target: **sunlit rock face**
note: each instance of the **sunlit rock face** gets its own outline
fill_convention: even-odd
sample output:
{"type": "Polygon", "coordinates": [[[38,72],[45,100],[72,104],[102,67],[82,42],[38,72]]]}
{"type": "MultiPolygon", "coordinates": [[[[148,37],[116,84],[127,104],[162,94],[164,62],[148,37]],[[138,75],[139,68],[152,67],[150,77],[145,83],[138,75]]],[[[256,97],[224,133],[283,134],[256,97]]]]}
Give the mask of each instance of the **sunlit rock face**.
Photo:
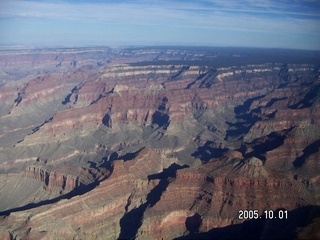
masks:
{"type": "MultiPolygon", "coordinates": [[[[182,237],[210,237],[232,226],[241,226],[246,219],[239,219],[239,210],[258,210],[260,216],[267,210],[285,209],[294,217],[301,207],[320,204],[320,154],[320,86],[319,53],[244,49],[198,49],[150,48],[138,49],[81,48],[77,49],[44,49],[40,52],[30,51],[0,52],[1,75],[0,90],[0,214],[7,217],[0,220],[0,234],[2,238],[53,239],[170,239],[182,237]]],[[[311,228],[311,221],[298,225],[289,222],[290,234],[300,227],[311,228]]],[[[306,234],[307,230],[300,229],[300,234],[306,234]]]]}

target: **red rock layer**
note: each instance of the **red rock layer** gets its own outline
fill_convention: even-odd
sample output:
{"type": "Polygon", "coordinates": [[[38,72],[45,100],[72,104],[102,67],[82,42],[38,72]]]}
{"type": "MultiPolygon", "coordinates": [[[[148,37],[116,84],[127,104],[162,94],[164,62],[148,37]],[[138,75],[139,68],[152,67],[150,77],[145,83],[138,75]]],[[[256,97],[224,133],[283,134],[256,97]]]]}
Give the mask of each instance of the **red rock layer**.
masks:
{"type": "MultiPolygon", "coordinates": [[[[248,84],[243,81],[239,81],[236,77],[225,82],[214,83],[212,86],[213,91],[206,88],[197,88],[187,89],[181,88],[181,82],[190,82],[197,77],[194,70],[190,70],[190,76],[183,77],[183,80],[173,80],[165,83],[170,85],[164,89],[160,83],[169,78],[169,73],[163,76],[161,75],[161,71],[169,71],[170,66],[154,68],[151,72],[156,76],[152,81],[152,85],[146,88],[148,76],[148,68],[143,68],[129,67],[125,66],[116,68],[107,72],[105,83],[101,80],[97,81],[88,81],[81,86],[79,90],[70,97],[71,106],[78,107],[85,107],[87,108],[76,109],[72,108],[68,110],[56,114],[49,126],[45,126],[41,131],[52,131],[56,137],[63,139],[59,131],[66,135],[75,129],[88,129],[100,125],[103,117],[106,113],[110,114],[111,120],[114,126],[122,123],[135,122],[141,125],[146,119],[150,125],[152,115],[157,109],[165,96],[168,100],[168,106],[171,123],[180,122],[189,117],[192,111],[192,106],[191,102],[195,95],[201,96],[201,99],[206,102],[208,109],[215,112],[230,105],[234,106],[243,100],[266,92],[270,86],[269,79],[265,81],[258,81],[252,89],[248,88],[248,84]],[[125,76],[119,78],[115,77],[114,80],[110,71],[116,71],[125,76]],[[107,88],[110,92],[113,89],[112,93],[107,94],[107,88]],[[126,74],[122,73],[127,70],[126,74]]],[[[80,74],[80,79],[85,79],[89,75],[82,76],[78,70],[76,74],[80,74]]],[[[26,94],[26,101],[33,97],[26,94]]],[[[254,82],[256,75],[249,76],[254,82]]],[[[274,79],[272,84],[277,84],[274,79]]],[[[77,76],[72,74],[73,78],[77,76]]],[[[50,136],[45,134],[41,135],[50,136]]]]}
{"type": "MultiPolygon", "coordinates": [[[[175,178],[170,178],[169,185],[155,205],[147,207],[143,215],[142,226],[138,228],[137,239],[171,239],[187,233],[186,224],[187,217],[192,216],[196,213],[200,214],[201,218],[200,232],[204,232],[216,227],[220,227],[244,221],[239,219],[239,210],[248,210],[257,209],[262,216],[264,210],[275,210],[279,208],[293,209],[300,205],[314,204],[314,198],[301,182],[294,179],[292,175],[272,173],[265,168],[257,158],[247,161],[231,158],[223,158],[208,163],[197,168],[178,170],[175,178]]],[[[47,239],[57,239],[62,237],[66,239],[80,238],[113,239],[118,238],[123,226],[119,224],[124,215],[134,209],[138,208],[146,202],[146,196],[159,182],[155,180],[148,181],[147,176],[154,173],[156,168],[160,172],[163,167],[170,165],[170,160],[162,157],[154,151],[144,149],[133,161],[115,161],[112,175],[93,190],[81,196],[38,208],[12,214],[4,220],[0,222],[0,226],[4,227],[17,238],[31,238],[39,237],[47,239]],[[21,225],[23,218],[25,223],[21,225]]]]}
{"type": "Polygon", "coordinates": [[[94,182],[94,181],[98,181],[108,176],[108,171],[104,169],[95,169],[73,168],[67,167],[55,169],[47,169],[43,167],[33,165],[28,167],[25,171],[25,176],[37,179],[44,183],[45,188],[49,191],[54,192],[61,192],[65,193],[75,189],[75,188],[90,184],[94,182]]]}
{"type": "Polygon", "coordinates": [[[81,238],[114,239],[118,237],[121,230],[119,223],[120,220],[125,213],[138,206],[146,201],[145,197],[151,189],[158,184],[157,180],[148,181],[147,175],[157,172],[161,172],[163,167],[168,167],[172,161],[162,157],[154,151],[147,149],[142,150],[134,161],[125,161],[119,160],[114,163],[113,174],[107,179],[101,182],[99,186],[85,194],[61,201],[57,203],[40,207],[22,212],[13,213],[0,223],[0,230],[4,227],[11,232],[14,230],[13,236],[17,238],[32,239],[36,238],[55,239],[61,238],[66,239],[81,238]],[[25,219],[26,223],[22,227],[20,224],[21,219],[25,219]]]}
{"type": "Polygon", "coordinates": [[[267,171],[267,176],[259,175],[255,177],[246,174],[250,172],[250,168],[254,168],[254,172],[259,172],[259,167],[265,170],[263,166],[246,166],[246,164],[237,169],[238,161],[231,163],[228,167],[221,168],[220,164],[225,164],[226,159],[220,159],[224,162],[210,162],[201,167],[197,170],[193,169],[188,169],[178,170],[176,180],[170,184],[157,204],[145,212],[143,224],[139,231],[139,238],[162,239],[170,239],[181,236],[187,233],[186,224],[186,219],[196,213],[200,214],[202,221],[199,231],[206,232],[214,228],[221,227],[236,223],[243,222],[239,218],[239,210],[257,210],[261,216],[264,210],[275,210],[278,208],[284,208],[290,210],[294,209],[298,206],[307,204],[314,203],[315,199],[305,186],[298,181],[294,180],[292,175],[288,174],[278,174],[267,171]]]}

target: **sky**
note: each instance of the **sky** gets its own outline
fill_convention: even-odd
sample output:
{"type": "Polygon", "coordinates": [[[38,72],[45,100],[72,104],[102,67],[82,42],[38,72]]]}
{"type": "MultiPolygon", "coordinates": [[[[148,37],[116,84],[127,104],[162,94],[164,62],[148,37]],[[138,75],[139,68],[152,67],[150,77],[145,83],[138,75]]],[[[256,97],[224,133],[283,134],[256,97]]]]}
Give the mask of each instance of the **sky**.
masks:
{"type": "Polygon", "coordinates": [[[181,0],[88,0],[0,0],[0,45],[45,46],[83,46],[146,45],[218,46],[281,48],[320,50],[320,0],[181,0]]]}

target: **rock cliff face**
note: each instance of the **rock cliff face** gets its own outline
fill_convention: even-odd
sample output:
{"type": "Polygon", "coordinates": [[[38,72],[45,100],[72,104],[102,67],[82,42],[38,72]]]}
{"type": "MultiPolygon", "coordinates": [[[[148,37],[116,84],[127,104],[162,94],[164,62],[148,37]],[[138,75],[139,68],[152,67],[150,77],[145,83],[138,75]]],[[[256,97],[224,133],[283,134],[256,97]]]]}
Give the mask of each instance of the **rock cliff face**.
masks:
{"type": "Polygon", "coordinates": [[[68,192],[75,189],[80,187],[83,185],[88,185],[96,181],[99,181],[108,176],[109,172],[105,169],[98,169],[90,168],[92,169],[78,168],[67,168],[51,169],[47,169],[43,167],[33,165],[28,167],[25,171],[25,176],[35,179],[39,180],[44,184],[46,189],[50,191],[57,192],[57,191],[62,192],[68,192]]]}
{"type": "Polygon", "coordinates": [[[314,202],[314,196],[305,189],[301,191],[301,186],[304,184],[295,181],[291,175],[277,174],[268,171],[262,164],[261,160],[251,158],[249,159],[224,159],[208,163],[204,166],[196,170],[186,169],[177,171],[176,179],[169,186],[162,196],[161,201],[145,212],[143,224],[139,230],[139,238],[161,239],[162,236],[169,236],[168,239],[185,235],[191,233],[187,223],[189,218],[199,215],[198,221],[199,225],[196,231],[202,232],[206,232],[212,229],[242,222],[239,218],[240,213],[239,210],[257,210],[261,214],[267,209],[274,209],[283,208],[291,210],[308,202],[314,202]],[[221,170],[221,164],[225,165],[221,170]]]}
{"type": "Polygon", "coordinates": [[[210,235],[214,229],[240,224],[249,219],[239,219],[239,210],[258,210],[261,217],[265,210],[285,209],[292,212],[301,207],[320,204],[319,150],[320,144],[320,94],[319,53],[293,52],[290,56],[285,51],[272,58],[272,50],[246,50],[251,57],[236,58],[220,49],[152,49],[93,49],[45,50],[41,53],[26,52],[21,59],[16,57],[16,53],[2,52],[0,60],[4,72],[12,71],[13,75],[6,74],[1,82],[0,95],[3,105],[0,109],[0,176],[0,184],[6,193],[11,188],[16,189],[12,197],[21,192],[20,200],[10,202],[10,196],[1,198],[7,203],[0,205],[1,215],[10,215],[0,221],[0,233],[7,237],[36,239],[81,238],[114,239],[118,238],[159,239],[169,239],[202,233],[210,235]],[[16,179],[29,179],[37,193],[33,201],[29,191],[20,191],[23,187],[16,179]],[[13,67],[14,63],[23,66],[20,72],[13,67]],[[29,71],[25,70],[31,66],[35,66],[29,71]]]}

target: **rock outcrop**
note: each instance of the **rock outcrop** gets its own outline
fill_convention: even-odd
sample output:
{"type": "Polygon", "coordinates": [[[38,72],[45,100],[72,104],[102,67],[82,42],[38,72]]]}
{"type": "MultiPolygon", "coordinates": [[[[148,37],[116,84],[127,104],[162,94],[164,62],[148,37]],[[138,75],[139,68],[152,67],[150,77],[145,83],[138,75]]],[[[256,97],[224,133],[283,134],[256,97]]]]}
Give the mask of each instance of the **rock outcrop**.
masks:
{"type": "Polygon", "coordinates": [[[55,169],[48,169],[34,165],[28,167],[25,171],[25,176],[39,180],[44,184],[46,190],[53,192],[63,192],[65,193],[86,185],[88,185],[96,181],[100,181],[108,176],[110,172],[106,169],[100,168],[97,169],[93,168],[74,168],[67,167],[55,169]]]}

